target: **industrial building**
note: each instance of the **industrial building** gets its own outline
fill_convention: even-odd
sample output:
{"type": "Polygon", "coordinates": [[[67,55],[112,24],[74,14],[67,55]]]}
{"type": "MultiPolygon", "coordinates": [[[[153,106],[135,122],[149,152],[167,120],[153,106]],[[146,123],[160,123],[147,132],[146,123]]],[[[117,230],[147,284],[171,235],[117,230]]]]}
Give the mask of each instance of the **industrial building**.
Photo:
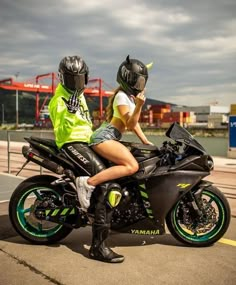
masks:
{"type": "Polygon", "coordinates": [[[209,105],[207,106],[172,106],[172,112],[189,112],[194,113],[195,119],[195,125],[204,126],[210,128],[217,128],[224,127],[228,122],[228,116],[230,112],[230,106],[209,105]]]}

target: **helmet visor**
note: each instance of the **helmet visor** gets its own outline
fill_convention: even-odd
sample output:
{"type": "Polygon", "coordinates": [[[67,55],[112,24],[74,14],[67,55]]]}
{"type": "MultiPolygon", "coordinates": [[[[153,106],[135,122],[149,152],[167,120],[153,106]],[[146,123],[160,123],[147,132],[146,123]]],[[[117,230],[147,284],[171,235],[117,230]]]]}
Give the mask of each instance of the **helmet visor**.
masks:
{"type": "Polygon", "coordinates": [[[128,84],[130,88],[140,91],[143,91],[145,87],[147,80],[148,76],[143,75],[141,74],[127,69],[126,66],[123,66],[121,70],[122,77],[127,84],[128,84]]]}
{"type": "Polygon", "coordinates": [[[86,83],[85,76],[86,75],[76,75],[64,74],[64,80],[63,84],[69,89],[73,91],[78,90],[80,90],[84,88],[86,83]]]}
{"type": "Polygon", "coordinates": [[[130,86],[133,88],[139,91],[143,91],[145,87],[146,83],[146,78],[144,76],[140,75],[139,74],[134,85],[132,86],[134,87],[130,86]]]}

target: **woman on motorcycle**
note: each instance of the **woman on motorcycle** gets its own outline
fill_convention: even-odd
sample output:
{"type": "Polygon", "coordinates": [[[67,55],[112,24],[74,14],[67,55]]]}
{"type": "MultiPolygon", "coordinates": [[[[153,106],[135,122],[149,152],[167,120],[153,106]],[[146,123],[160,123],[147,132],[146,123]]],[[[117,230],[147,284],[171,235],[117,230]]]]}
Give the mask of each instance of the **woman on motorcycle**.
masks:
{"type": "MultiPolygon", "coordinates": [[[[148,79],[148,69],[142,62],[136,59],[130,59],[128,55],[126,60],[120,64],[117,74],[117,81],[119,85],[111,98],[107,108],[107,122],[105,123],[93,133],[90,139],[90,145],[95,152],[106,159],[114,163],[115,165],[104,170],[91,177],[81,176],[76,179],[79,199],[85,208],[89,207],[91,195],[97,185],[122,177],[129,176],[138,171],[139,167],[138,163],[128,149],[124,145],[119,142],[123,133],[127,130],[133,131],[136,134],[143,144],[152,144],[146,137],[141,128],[138,122],[140,117],[141,111],[145,101],[144,89],[148,79]]],[[[111,260],[120,260],[116,262],[122,262],[124,258],[121,256],[116,257],[111,250],[104,245],[104,241],[108,236],[109,226],[111,217],[105,209],[105,201],[99,205],[100,212],[96,222],[93,226],[94,236],[97,236],[97,241],[93,241],[90,251],[90,256],[96,259],[109,262],[114,262],[111,260]]]]}
{"type": "MultiPolygon", "coordinates": [[[[125,176],[129,176],[137,172],[139,167],[137,162],[131,153],[124,145],[119,142],[123,133],[127,130],[132,131],[136,134],[143,144],[152,144],[146,137],[141,128],[138,122],[140,117],[141,111],[146,99],[144,93],[144,89],[148,79],[148,69],[142,62],[136,59],[130,59],[128,55],[126,59],[119,67],[117,74],[117,81],[119,85],[111,98],[107,108],[107,122],[105,123],[93,133],[90,139],[90,145],[94,151],[103,157],[117,165],[106,169],[91,177],[79,177],[77,180],[77,185],[86,192],[92,192],[96,186],[104,182],[119,178],[125,176]]],[[[81,190],[80,195],[86,197],[81,190]]],[[[89,204],[89,201],[84,201],[84,204],[89,204]]]]}

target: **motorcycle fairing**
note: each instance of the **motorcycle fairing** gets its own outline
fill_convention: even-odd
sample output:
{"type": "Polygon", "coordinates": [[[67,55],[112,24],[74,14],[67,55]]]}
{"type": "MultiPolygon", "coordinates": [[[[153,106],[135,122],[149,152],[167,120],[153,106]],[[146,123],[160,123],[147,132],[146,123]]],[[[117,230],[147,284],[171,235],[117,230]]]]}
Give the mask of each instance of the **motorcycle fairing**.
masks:
{"type": "Polygon", "coordinates": [[[192,155],[180,161],[177,161],[175,165],[171,166],[169,169],[169,171],[183,170],[189,170],[204,171],[208,171],[210,170],[208,162],[209,155],[200,155],[202,156],[196,155],[192,155]]]}
{"type": "Polygon", "coordinates": [[[190,170],[203,171],[207,171],[209,170],[209,166],[207,163],[208,155],[204,155],[200,156],[192,155],[180,161],[177,161],[175,165],[171,166],[160,166],[161,158],[159,157],[155,157],[144,160],[140,162],[139,163],[139,169],[136,173],[132,175],[132,178],[139,180],[146,179],[153,176],[158,176],[162,175],[167,172],[172,171],[181,170],[190,170]]]}
{"type": "Polygon", "coordinates": [[[163,223],[161,224],[156,222],[148,217],[131,224],[117,229],[113,227],[115,226],[111,225],[111,229],[112,229],[119,232],[132,234],[145,235],[160,235],[165,234],[165,223],[163,223]]]}
{"type": "Polygon", "coordinates": [[[148,195],[153,215],[155,218],[155,222],[160,225],[163,225],[167,214],[172,208],[181,197],[191,190],[195,185],[199,183],[203,177],[209,175],[209,172],[195,171],[178,170],[174,172],[167,172],[161,176],[152,177],[146,181],[146,191],[148,195]]]}
{"type": "Polygon", "coordinates": [[[136,173],[132,175],[132,178],[140,180],[141,179],[147,178],[153,175],[156,171],[159,166],[160,162],[160,158],[158,157],[154,157],[147,159],[140,162],[139,163],[139,169],[136,173]]]}

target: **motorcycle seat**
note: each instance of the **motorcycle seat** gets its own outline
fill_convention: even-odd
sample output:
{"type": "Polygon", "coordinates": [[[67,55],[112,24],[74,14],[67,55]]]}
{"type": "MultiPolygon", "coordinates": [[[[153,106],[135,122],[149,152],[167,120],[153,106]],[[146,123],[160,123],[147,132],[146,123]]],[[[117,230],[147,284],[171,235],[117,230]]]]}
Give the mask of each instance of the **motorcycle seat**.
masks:
{"type": "MultiPolygon", "coordinates": [[[[75,170],[75,166],[66,158],[64,154],[60,152],[54,140],[52,139],[44,139],[37,137],[32,136],[24,139],[35,149],[38,154],[38,156],[46,157],[48,158],[53,157],[54,161],[58,163],[64,167],[68,167],[71,169],[75,170]]],[[[28,149],[27,149],[23,147],[22,152],[25,157],[28,155],[28,149]]]]}
{"type": "Polygon", "coordinates": [[[57,144],[56,146],[55,140],[51,139],[46,139],[32,136],[29,138],[24,138],[28,141],[32,141],[30,140],[37,142],[35,143],[39,143],[45,145],[54,149],[58,151],[57,144]]]}

